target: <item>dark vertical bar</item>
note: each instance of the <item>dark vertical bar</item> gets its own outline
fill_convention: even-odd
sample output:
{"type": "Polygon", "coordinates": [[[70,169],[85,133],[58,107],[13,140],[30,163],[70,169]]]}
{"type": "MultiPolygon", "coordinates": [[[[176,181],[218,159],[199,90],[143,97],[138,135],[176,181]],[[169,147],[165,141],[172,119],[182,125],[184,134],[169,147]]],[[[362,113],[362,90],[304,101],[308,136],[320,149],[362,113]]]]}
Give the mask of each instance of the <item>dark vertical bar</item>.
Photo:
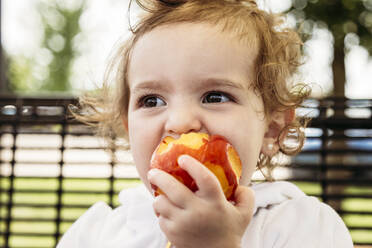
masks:
{"type": "Polygon", "coordinates": [[[55,239],[55,246],[56,246],[60,237],[61,233],[61,228],[60,228],[62,220],[61,215],[62,206],[63,186],[63,179],[64,181],[63,172],[64,159],[65,143],[65,138],[67,131],[67,120],[66,118],[67,108],[64,104],[63,107],[64,108],[63,115],[62,124],[61,137],[62,140],[60,150],[61,155],[61,159],[59,162],[59,168],[58,185],[57,194],[56,215],[55,223],[56,227],[56,231],[54,235],[55,239]]]}
{"type": "MultiPolygon", "coordinates": [[[[345,131],[349,128],[344,124],[333,127],[333,133],[334,137],[341,137],[336,140],[332,138],[332,143],[328,148],[333,150],[344,149],[349,149],[348,143],[345,139],[345,131]]],[[[334,97],[334,118],[340,120],[340,124],[350,118],[345,115],[346,103],[347,99],[343,97],[334,97]]],[[[331,180],[336,178],[347,180],[352,180],[352,175],[351,171],[330,171],[327,178],[331,180]]],[[[328,193],[332,194],[341,195],[341,196],[345,193],[345,189],[348,187],[346,183],[341,184],[337,184],[330,182],[328,189],[328,193]]],[[[342,203],[346,197],[342,196],[344,197],[338,199],[334,198],[328,202],[332,207],[334,209],[339,213],[342,209],[342,203]]],[[[337,162],[338,166],[342,167],[344,163],[344,154],[337,154],[332,158],[332,162],[337,162]]],[[[352,156],[358,156],[356,153],[352,156]]]]}
{"type": "Polygon", "coordinates": [[[5,248],[9,248],[9,242],[12,232],[11,234],[12,213],[13,205],[14,183],[15,176],[14,174],[14,170],[16,162],[16,157],[15,159],[17,147],[16,142],[19,130],[19,126],[20,114],[22,106],[22,102],[16,101],[15,102],[16,110],[15,117],[15,121],[12,125],[12,130],[13,140],[12,149],[11,147],[12,152],[11,169],[9,179],[9,186],[8,195],[7,210],[5,224],[5,229],[4,244],[5,248]]]}
{"type": "MultiPolygon", "coordinates": [[[[4,211],[2,210],[5,209],[5,198],[4,200],[5,191],[2,187],[3,183],[3,181],[5,181],[2,171],[3,167],[2,158],[2,152],[1,152],[4,147],[2,145],[2,135],[3,135],[1,131],[2,130],[2,126],[0,123],[0,213],[4,211]]],[[[2,105],[0,105],[0,118],[2,114],[1,112],[2,110],[2,105]]],[[[0,235],[0,240],[1,240],[5,237],[1,236],[0,235]]],[[[2,223],[3,219],[2,218],[0,223],[2,223]]],[[[3,235],[2,233],[1,235],[3,235]]]]}
{"type": "Polygon", "coordinates": [[[110,180],[109,191],[109,205],[112,207],[114,207],[114,193],[115,195],[114,188],[114,183],[115,179],[114,174],[114,167],[116,163],[116,141],[115,143],[116,139],[114,136],[112,139],[112,144],[110,145],[111,159],[110,163],[111,169],[111,174],[109,180],[110,180]]]}
{"type": "Polygon", "coordinates": [[[321,100],[320,105],[320,109],[319,118],[324,121],[321,123],[322,135],[321,139],[322,143],[320,152],[321,158],[321,165],[320,167],[321,171],[320,180],[321,178],[322,197],[322,201],[326,203],[328,200],[328,193],[327,186],[328,188],[327,175],[327,159],[326,161],[327,155],[328,131],[326,125],[325,126],[325,121],[327,117],[326,115],[327,107],[325,103],[325,100],[321,100]]]}

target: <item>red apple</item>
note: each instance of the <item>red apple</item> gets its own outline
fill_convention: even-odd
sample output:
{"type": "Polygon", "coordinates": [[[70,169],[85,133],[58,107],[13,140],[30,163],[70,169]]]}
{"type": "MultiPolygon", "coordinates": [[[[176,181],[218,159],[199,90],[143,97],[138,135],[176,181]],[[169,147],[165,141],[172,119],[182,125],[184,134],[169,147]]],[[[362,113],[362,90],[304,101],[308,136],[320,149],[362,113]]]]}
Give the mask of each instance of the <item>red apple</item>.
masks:
{"type": "MultiPolygon", "coordinates": [[[[172,175],[194,192],[198,190],[198,188],[193,178],[184,170],[179,167],[177,160],[180,155],[186,154],[191,156],[199,161],[211,171],[212,171],[219,181],[225,195],[228,200],[234,200],[234,193],[239,183],[242,167],[240,159],[237,152],[225,138],[219,135],[214,135],[210,136],[204,133],[186,133],[188,134],[183,134],[177,139],[170,137],[165,137],[158,146],[152,156],[150,167],[160,169],[172,175]]],[[[163,193],[156,186],[152,185],[156,195],[163,193]]]]}

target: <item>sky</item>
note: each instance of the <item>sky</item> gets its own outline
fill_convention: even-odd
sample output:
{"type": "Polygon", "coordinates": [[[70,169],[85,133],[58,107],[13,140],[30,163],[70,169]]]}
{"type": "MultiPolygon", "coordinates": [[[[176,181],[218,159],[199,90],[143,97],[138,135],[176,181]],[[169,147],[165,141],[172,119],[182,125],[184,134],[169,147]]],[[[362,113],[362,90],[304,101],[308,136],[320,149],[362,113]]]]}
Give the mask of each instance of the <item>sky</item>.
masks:
{"type": "MultiPolygon", "coordinates": [[[[75,60],[71,82],[76,92],[95,88],[101,84],[106,66],[114,46],[119,44],[129,35],[127,17],[128,0],[87,0],[89,6],[81,18],[80,23],[82,34],[78,38],[77,46],[82,55],[75,60]]],[[[47,0],[2,0],[2,44],[7,53],[11,55],[22,55],[32,57],[36,55],[43,59],[42,53],[39,48],[42,35],[40,28],[40,23],[35,6],[37,2],[47,0]]],[[[330,65],[332,61],[332,35],[327,29],[316,29],[312,39],[305,43],[306,62],[300,69],[302,81],[310,84],[313,88],[313,96],[317,97],[328,92],[332,89],[332,75],[330,65]]],[[[372,58],[364,48],[358,45],[358,37],[351,34],[346,38],[349,51],[345,59],[347,80],[345,91],[346,96],[350,98],[372,98],[372,58]]],[[[275,12],[281,12],[291,8],[291,0],[257,0],[261,8],[275,12]]],[[[72,8],[81,0],[54,0],[72,8]]],[[[290,16],[287,19],[287,25],[291,26],[295,23],[294,18],[290,16]]]]}

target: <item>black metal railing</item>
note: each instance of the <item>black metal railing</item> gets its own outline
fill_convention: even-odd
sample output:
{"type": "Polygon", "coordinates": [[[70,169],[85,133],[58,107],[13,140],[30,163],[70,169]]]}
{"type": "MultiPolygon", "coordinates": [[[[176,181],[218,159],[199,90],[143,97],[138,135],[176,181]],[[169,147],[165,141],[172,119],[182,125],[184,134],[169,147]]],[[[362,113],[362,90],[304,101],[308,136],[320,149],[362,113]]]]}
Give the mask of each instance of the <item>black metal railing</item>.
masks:
{"type": "MultiPolygon", "coordinates": [[[[122,189],[140,183],[128,152],[119,148],[110,148],[109,153],[103,151],[107,148],[102,140],[95,136],[92,129],[66,117],[67,105],[76,103],[75,98],[53,99],[0,97],[0,219],[0,247],[54,247],[61,236],[76,218],[95,202],[102,200],[114,207],[118,205],[117,193],[122,189]]],[[[341,98],[328,98],[321,100],[309,99],[300,110],[299,114],[313,117],[306,131],[307,138],[302,152],[290,160],[284,159],[285,166],[277,169],[274,174],[278,179],[292,181],[309,194],[317,197],[330,205],[341,215],[348,227],[356,244],[372,244],[372,100],[352,100],[341,98]]],[[[255,179],[261,180],[258,174],[255,179]]]]}

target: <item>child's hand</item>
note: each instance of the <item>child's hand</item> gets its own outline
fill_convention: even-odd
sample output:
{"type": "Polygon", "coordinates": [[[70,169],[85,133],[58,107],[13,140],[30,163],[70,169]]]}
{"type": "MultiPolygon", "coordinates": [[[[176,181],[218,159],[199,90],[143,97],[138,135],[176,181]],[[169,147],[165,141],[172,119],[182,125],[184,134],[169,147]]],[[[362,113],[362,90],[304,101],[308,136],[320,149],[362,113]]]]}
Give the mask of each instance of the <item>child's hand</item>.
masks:
{"type": "Polygon", "coordinates": [[[215,175],[199,162],[191,157],[186,155],[180,157],[178,162],[181,168],[187,171],[194,180],[198,186],[199,190],[194,193],[172,176],[161,170],[154,169],[149,172],[149,181],[160,188],[165,193],[156,197],[153,207],[159,219],[159,225],[171,243],[178,248],[195,247],[209,247],[213,248],[240,247],[241,239],[252,217],[254,205],[254,193],[250,188],[242,186],[238,186],[235,195],[236,204],[234,205],[226,200],[218,180],[215,175]]]}

